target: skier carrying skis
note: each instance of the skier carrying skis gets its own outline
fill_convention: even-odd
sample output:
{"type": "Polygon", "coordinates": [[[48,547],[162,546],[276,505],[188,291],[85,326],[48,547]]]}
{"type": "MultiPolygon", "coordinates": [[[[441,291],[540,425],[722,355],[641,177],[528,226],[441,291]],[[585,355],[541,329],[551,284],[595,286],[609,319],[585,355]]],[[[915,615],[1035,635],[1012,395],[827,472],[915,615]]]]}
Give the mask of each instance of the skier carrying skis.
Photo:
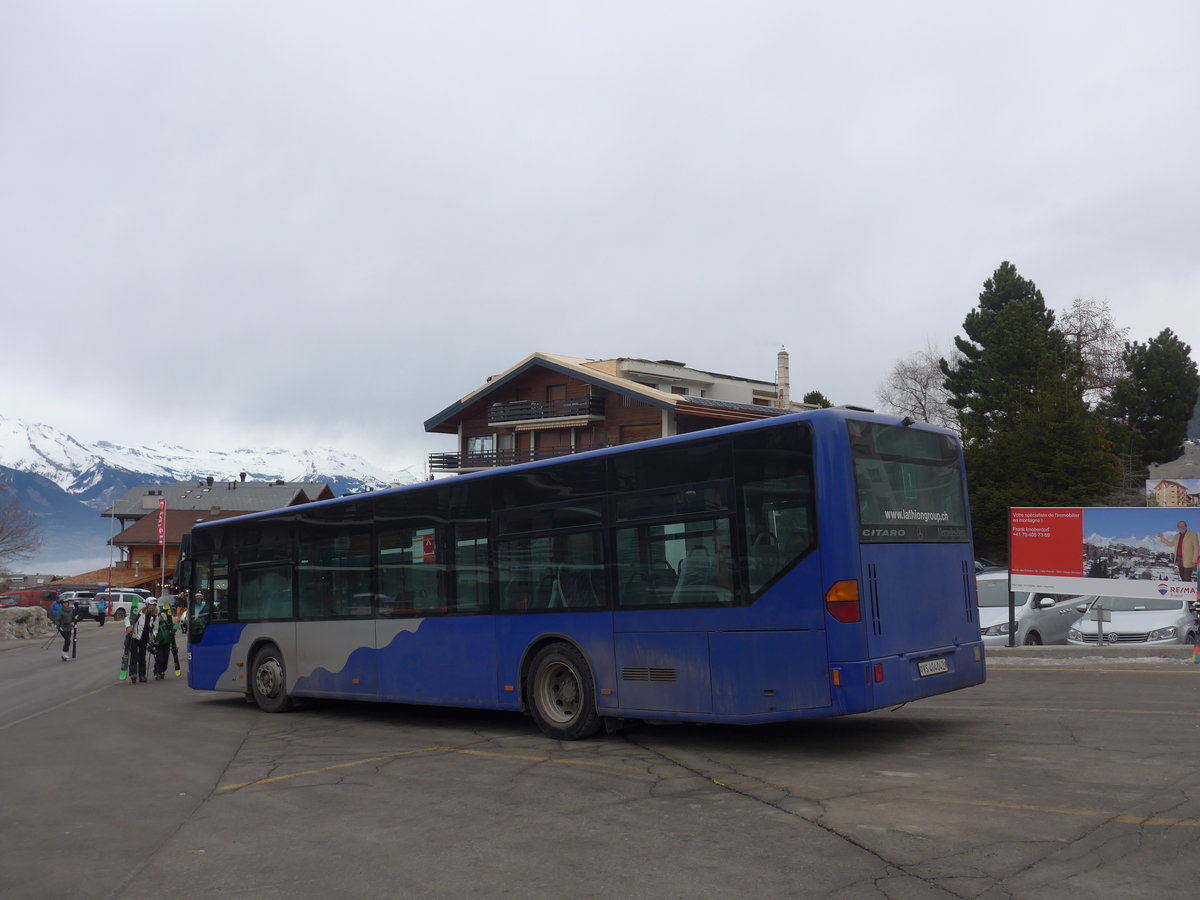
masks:
{"type": "Polygon", "coordinates": [[[132,616],[126,628],[126,632],[130,640],[130,656],[129,671],[130,679],[134,684],[140,679],[146,682],[146,654],[148,647],[157,633],[158,623],[157,602],[152,596],[142,604],[143,608],[138,615],[132,616]]]}
{"type": "Polygon", "coordinates": [[[63,638],[63,646],[61,654],[61,659],[68,662],[71,658],[71,647],[72,633],[75,625],[73,611],[69,603],[62,603],[55,618],[55,624],[59,633],[63,638]]]}
{"type": "Polygon", "coordinates": [[[178,652],[175,642],[175,635],[176,627],[170,606],[165,599],[158,620],[158,624],[154,639],[154,680],[160,680],[164,678],[169,655],[174,654],[176,676],[180,675],[180,670],[178,652]]]}

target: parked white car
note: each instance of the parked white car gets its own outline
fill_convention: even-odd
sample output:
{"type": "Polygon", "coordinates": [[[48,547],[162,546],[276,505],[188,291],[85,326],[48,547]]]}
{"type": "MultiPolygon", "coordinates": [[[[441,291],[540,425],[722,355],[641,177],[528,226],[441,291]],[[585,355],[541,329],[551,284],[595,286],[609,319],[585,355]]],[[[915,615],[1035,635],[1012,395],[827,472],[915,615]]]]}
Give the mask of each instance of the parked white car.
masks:
{"type": "MultiPolygon", "coordinates": [[[[1013,593],[1014,614],[1016,634],[1013,643],[1019,645],[1063,644],[1067,642],[1068,631],[1079,614],[1076,606],[1080,598],[1074,595],[1019,591],[1013,593]]],[[[1009,615],[1008,572],[1004,570],[992,570],[976,575],[981,635],[985,646],[1008,646],[1011,626],[1009,615]]]]}
{"type": "Polygon", "coordinates": [[[119,622],[123,621],[139,608],[144,599],[141,593],[130,591],[115,591],[96,594],[93,601],[108,601],[108,616],[119,622]]]}
{"type": "Polygon", "coordinates": [[[1185,599],[1168,597],[1140,598],[1101,596],[1077,607],[1077,612],[1087,611],[1073,623],[1068,635],[1068,643],[1081,646],[1098,646],[1101,634],[1106,645],[1144,645],[1195,644],[1200,630],[1192,603],[1185,599]],[[1108,620],[1097,621],[1099,610],[1108,611],[1108,620]]]}

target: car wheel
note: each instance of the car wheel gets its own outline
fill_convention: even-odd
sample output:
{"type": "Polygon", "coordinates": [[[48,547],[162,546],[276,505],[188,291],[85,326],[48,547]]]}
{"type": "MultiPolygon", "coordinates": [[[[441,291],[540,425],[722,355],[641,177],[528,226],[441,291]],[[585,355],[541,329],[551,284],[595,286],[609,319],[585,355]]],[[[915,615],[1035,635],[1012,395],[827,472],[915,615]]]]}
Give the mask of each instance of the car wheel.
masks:
{"type": "Polygon", "coordinates": [[[1027,646],[1034,646],[1041,645],[1042,641],[1039,634],[1035,632],[1031,632],[1026,635],[1023,643],[1027,646]]]}
{"type": "Polygon", "coordinates": [[[126,614],[125,610],[121,609],[114,612],[113,617],[114,621],[118,622],[122,622],[125,618],[126,614]]]}

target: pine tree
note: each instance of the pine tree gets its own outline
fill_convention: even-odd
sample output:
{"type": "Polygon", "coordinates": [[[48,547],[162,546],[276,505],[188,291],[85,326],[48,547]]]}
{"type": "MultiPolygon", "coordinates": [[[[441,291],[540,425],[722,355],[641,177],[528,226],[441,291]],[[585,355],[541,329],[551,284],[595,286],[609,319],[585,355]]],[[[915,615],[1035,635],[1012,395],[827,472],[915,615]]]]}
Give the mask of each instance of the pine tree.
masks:
{"type": "Polygon", "coordinates": [[[1173,461],[1181,455],[1188,430],[1188,424],[1200,395],[1200,374],[1190,355],[1191,348],[1168,328],[1146,343],[1127,343],[1122,358],[1128,374],[1117,381],[1101,409],[1112,421],[1113,440],[1127,452],[1133,462],[1143,467],[1173,461]]]}
{"type": "Polygon", "coordinates": [[[978,308],[970,311],[964,322],[965,338],[954,339],[961,356],[955,363],[941,362],[950,404],[957,412],[961,424],[976,541],[984,553],[997,552],[1007,544],[1008,509],[1013,506],[1091,505],[1105,499],[1118,482],[1118,464],[1107,438],[1104,419],[1089,410],[1083,398],[1082,370],[1077,354],[1056,328],[1054,318],[1034,283],[1020,276],[1012,263],[1004,262],[984,284],[978,308]]]}

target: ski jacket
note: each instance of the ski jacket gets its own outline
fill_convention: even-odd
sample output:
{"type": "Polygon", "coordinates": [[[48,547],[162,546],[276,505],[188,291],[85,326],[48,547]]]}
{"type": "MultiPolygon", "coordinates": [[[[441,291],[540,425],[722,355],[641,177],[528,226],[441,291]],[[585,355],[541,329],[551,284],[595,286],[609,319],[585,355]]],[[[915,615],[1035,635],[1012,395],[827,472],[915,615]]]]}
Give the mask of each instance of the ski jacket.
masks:
{"type": "Polygon", "coordinates": [[[133,641],[152,640],[157,632],[158,618],[157,614],[142,613],[132,619],[127,629],[133,641]]]}
{"type": "Polygon", "coordinates": [[[69,606],[63,604],[55,617],[55,623],[57,628],[61,631],[70,631],[74,620],[73,612],[69,606]]]}

